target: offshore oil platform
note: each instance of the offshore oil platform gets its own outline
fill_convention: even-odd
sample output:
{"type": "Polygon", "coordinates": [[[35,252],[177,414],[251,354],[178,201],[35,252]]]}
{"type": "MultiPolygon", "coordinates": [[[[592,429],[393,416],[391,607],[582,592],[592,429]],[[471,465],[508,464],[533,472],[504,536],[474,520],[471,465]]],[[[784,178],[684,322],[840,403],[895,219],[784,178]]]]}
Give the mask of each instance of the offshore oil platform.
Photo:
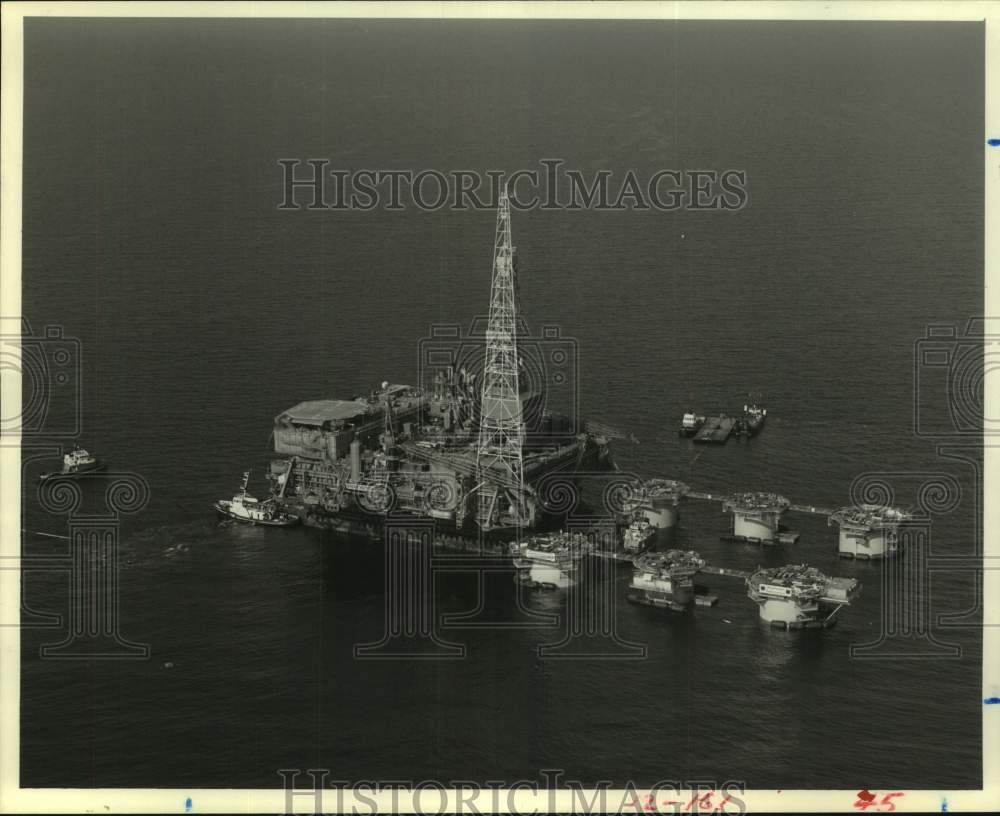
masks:
{"type": "Polygon", "coordinates": [[[863,559],[878,559],[895,556],[898,549],[898,533],[901,526],[911,519],[911,514],[897,508],[880,505],[863,504],[841,508],[828,516],[828,525],[839,525],[839,543],[838,552],[841,557],[863,559]]]}
{"type": "Polygon", "coordinates": [[[630,519],[639,514],[655,529],[668,529],[676,525],[678,517],[678,507],[681,501],[690,491],[689,486],[679,481],[660,478],[656,478],[632,483],[622,501],[624,515],[630,519]]]}
{"type": "MultiPolygon", "coordinates": [[[[612,533],[537,532],[557,526],[559,503],[546,496],[546,483],[576,482],[582,471],[617,470],[610,453],[610,440],[620,435],[612,429],[547,410],[547,383],[525,375],[525,359],[517,339],[526,337],[519,315],[516,248],[512,245],[509,197],[503,189],[498,202],[488,323],[482,338],[481,365],[463,362],[458,353],[437,364],[427,383],[412,385],[385,383],[363,396],[300,402],[274,418],[269,505],[277,518],[377,538],[377,522],[388,514],[403,513],[435,521],[435,543],[464,548],[463,540],[477,531],[534,531],[508,545],[494,536],[488,548],[512,558],[515,582],[534,588],[563,589],[579,584],[582,560],[592,555],[624,562],[633,567],[629,601],[681,611],[693,605],[712,606],[718,599],[693,582],[698,573],[742,577],[763,621],[790,629],[830,626],[838,609],[850,603],[860,587],[854,579],[830,578],[805,565],[749,572],[708,565],[695,551],[655,551],[658,532],[676,526],[682,499],[717,500],[733,517],[731,540],[770,545],[797,543],[798,533],[781,524],[786,510],[823,514],[840,527],[839,554],[861,558],[888,557],[896,552],[896,531],[909,517],[903,510],[866,505],[831,510],[795,504],[775,493],[749,492],[724,496],[695,492],[684,482],[659,478],[632,481],[624,490],[612,533]]],[[[683,435],[716,436],[722,442],[733,432],[752,437],[761,427],[767,412],[753,399],[733,422],[710,422],[693,414],[684,417],[683,435]]]]}
{"type": "Polygon", "coordinates": [[[776,568],[760,569],[747,577],[748,596],[759,606],[759,618],[772,626],[783,628],[824,628],[833,625],[836,613],[844,606],[850,604],[860,590],[859,582],[854,579],[828,577],[815,568],[804,565],[789,565],[776,568]]]}
{"type": "Polygon", "coordinates": [[[695,598],[694,576],[705,567],[705,562],[696,551],[669,550],[665,552],[652,552],[643,554],[635,560],[633,577],[627,599],[634,603],[683,611],[695,598]]]}
{"type": "Polygon", "coordinates": [[[593,543],[589,537],[581,533],[558,532],[551,534],[540,534],[529,537],[527,541],[511,543],[510,547],[515,569],[514,579],[516,583],[540,589],[560,589],[575,585],[580,582],[580,567],[582,559],[593,550],[593,543]]]}
{"type": "Polygon", "coordinates": [[[457,359],[436,369],[431,382],[419,386],[383,383],[380,390],[345,400],[315,400],[298,403],[274,419],[274,452],[281,457],[271,461],[269,476],[273,494],[282,512],[298,516],[308,525],[341,528],[353,517],[371,518],[398,511],[432,519],[458,530],[536,528],[545,516],[544,497],[539,495],[539,482],[557,472],[572,480],[574,471],[612,468],[608,435],[570,417],[545,411],[545,383],[529,384],[518,342],[519,327],[516,250],[511,241],[510,206],[506,190],[501,191],[498,204],[488,322],[482,371],[470,370],[457,359]]]}
{"type": "Polygon", "coordinates": [[[788,499],[775,493],[763,492],[744,492],[734,494],[723,502],[723,509],[733,513],[733,532],[731,538],[735,540],[766,544],[791,544],[796,542],[799,536],[798,532],[788,529],[781,523],[782,517],[792,504],[788,499]]]}
{"type": "Polygon", "coordinates": [[[796,629],[826,628],[834,624],[836,613],[855,599],[860,591],[860,585],[856,579],[829,577],[808,565],[789,565],[777,568],[759,568],[752,572],[711,566],[695,551],[670,550],[665,552],[648,552],[635,559],[633,576],[628,597],[630,602],[682,612],[694,605],[713,606],[719,599],[696,586],[694,578],[700,573],[730,576],[744,579],[748,597],[758,606],[760,619],[775,628],[796,629]]]}

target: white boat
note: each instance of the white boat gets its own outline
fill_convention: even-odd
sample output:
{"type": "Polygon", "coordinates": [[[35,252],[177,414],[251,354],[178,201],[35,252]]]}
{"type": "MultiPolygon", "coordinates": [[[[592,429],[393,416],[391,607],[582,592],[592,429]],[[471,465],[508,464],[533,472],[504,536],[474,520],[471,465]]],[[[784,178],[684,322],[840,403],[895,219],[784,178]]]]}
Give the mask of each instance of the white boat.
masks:
{"type": "Polygon", "coordinates": [[[759,403],[758,398],[751,394],[749,398],[751,400],[743,406],[743,416],[737,421],[736,432],[737,436],[749,437],[754,436],[761,430],[767,415],[767,409],[762,407],[759,403]]]}
{"type": "Polygon", "coordinates": [[[280,512],[277,503],[273,498],[261,501],[247,493],[247,487],[250,475],[248,471],[243,474],[239,492],[230,500],[220,500],[215,503],[214,507],[219,514],[236,521],[253,525],[272,526],[291,526],[300,523],[300,517],[280,512]]]}
{"type": "Polygon", "coordinates": [[[63,470],[44,473],[38,478],[41,481],[57,477],[75,477],[100,472],[106,469],[106,464],[76,444],[72,451],[63,457],[63,470]]]}
{"type": "Polygon", "coordinates": [[[689,437],[695,435],[705,422],[706,418],[705,416],[695,414],[692,410],[683,415],[681,424],[678,431],[680,435],[689,437]]]}

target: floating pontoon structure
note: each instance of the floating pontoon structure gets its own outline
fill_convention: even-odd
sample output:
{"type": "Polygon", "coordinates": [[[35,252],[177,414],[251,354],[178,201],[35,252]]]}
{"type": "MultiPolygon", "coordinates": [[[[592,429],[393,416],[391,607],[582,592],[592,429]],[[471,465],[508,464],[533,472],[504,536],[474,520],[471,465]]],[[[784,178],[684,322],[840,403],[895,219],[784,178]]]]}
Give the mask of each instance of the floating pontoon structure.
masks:
{"type": "Polygon", "coordinates": [[[705,566],[705,562],[696,551],[671,550],[670,551],[645,553],[635,560],[633,577],[628,596],[630,602],[682,611],[695,600],[693,577],[705,566]]]}
{"type": "Polygon", "coordinates": [[[731,495],[723,501],[723,510],[734,514],[732,539],[764,544],[787,543],[796,543],[799,535],[796,531],[785,529],[781,526],[781,518],[791,504],[788,499],[775,493],[763,492],[745,492],[731,495]]]}
{"type": "Polygon", "coordinates": [[[559,533],[534,535],[522,542],[511,545],[516,582],[537,588],[552,589],[569,587],[580,582],[580,562],[593,548],[592,539],[581,533],[557,532],[559,533]]]}
{"type": "Polygon", "coordinates": [[[877,559],[890,557],[896,554],[898,547],[898,532],[900,525],[909,519],[910,515],[903,510],[883,505],[864,504],[840,508],[829,516],[828,525],[836,524],[840,527],[838,552],[841,557],[863,559],[877,559]]]}
{"type": "Polygon", "coordinates": [[[776,568],[759,569],[746,579],[749,598],[758,605],[761,620],[775,627],[795,629],[804,628],[821,628],[834,625],[834,617],[841,607],[850,604],[860,590],[860,584],[854,579],[828,577],[815,568],[804,565],[790,565],[776,568]]]}
{"type": "Polygon", "coordinates": [[[639,512],[654,527],[661,529],[671,528],[677,523],[679,502],[689,491],[689,486],[681,481],[659,478],[655,478],[644,481],[636,481],[631,487],[629,494],[623,501],[623,510],[631,519],[639,512]]]}

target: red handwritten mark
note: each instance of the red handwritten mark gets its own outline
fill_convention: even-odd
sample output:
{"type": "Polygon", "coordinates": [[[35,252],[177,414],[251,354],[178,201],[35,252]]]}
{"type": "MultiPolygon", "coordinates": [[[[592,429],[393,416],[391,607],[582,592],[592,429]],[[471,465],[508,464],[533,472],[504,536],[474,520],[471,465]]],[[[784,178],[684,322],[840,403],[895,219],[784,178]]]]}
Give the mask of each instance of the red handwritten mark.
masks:
{"type": "Polygon", "coordinates": [[[726,814],[725,806],[732,801],[732,794],[727,794],[716,808],[713,809],[712,813],[719,813],[726,814]]]}
{"type": "Polygon", "coordinates": [[[684,808],[690,812],[697,802],[697,809],[699,810],[711,807],[712,792],[708,792],[700,796],[696,793],[684,808]]]}
{"type": "Polygon", "coordinates": [[[893,792],[885,794],[881,801],[879,809],[888,812],[895,811],[895,805],[891,800],[895,797],[900,797],[905,794],[902,792],[893,792]]]}
{"type": "Polygon", "coordinates": [[[895,804],[892,800],[897,797],[903,796],[904,792],[898,792],[887,793],[883,795],[880,801],[876,802],[878,796],[865,789],[857,793],[858,799],[852,804],[855,808],[863,811],[873,807],[876,812],[892,812],[896,810],[895,804]]]}

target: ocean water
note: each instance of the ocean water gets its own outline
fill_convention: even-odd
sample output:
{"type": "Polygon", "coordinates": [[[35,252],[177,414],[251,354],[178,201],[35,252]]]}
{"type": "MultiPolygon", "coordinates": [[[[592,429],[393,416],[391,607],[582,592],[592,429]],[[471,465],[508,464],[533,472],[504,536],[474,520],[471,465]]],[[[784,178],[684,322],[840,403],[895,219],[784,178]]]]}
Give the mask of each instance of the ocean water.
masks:
{"type": "MultiPolygon", "coordinates": [[[[466,324],[486,311],[494,221],[491,211],[283,211],[279,158],[327,158],[339,168],[537,169],[539,159],[557,157],[580,171],[745,170],[750,203],[739,212],[535,211],[513,214],[523,312],[531,328],[558,326],[579,362],[573,409],[635,435],[641,444],[614,443],[623,471],[681,479],[704,491],[771,489],[807,505],[841,506],[859,475],[886,472],[907,505],[926,474],[948,473],[962,489],[957,507],[932,519],[933,554],[974,553],[980,504],[975,439],[949,459],[914,429],[915,406],[947,420],[947,383],[922,377],[914,353],[929,324],[964,324],[983,310],[982,26],[970,24],[455,23],[44,19],[25,24],[24,310],[36,334],[53,324],[81,343],[82,443],[150,484],[149,505],[122,522],[121,633],[151,648],[149,661],[58,661],[38,657],[62,632],[29,628],[22,635],[22,786],[276,787],[280,768],[327,768],[339,779],[536,780],[541,768],[562,768],[570,779],[646,785],[662,779],[737,779],[754,788],[960,788],[981,786],[981,636],[974,574],[935,571],[930,589],[933,615],[958,615],[960,625],[934,631],[960,658],[851,660],[849,645],[875,641],[882,622],[880,566],[837,560],[836,533],[821,516],[789,515],[800,544],[772,552],[720,541],[729,520],[714,503],[686,502],[674,544],[697,549],[712,563],[740,568],[801,561],[863,582],[862,597],[825,633],[780,633],[761,626],[739,580],[711,579],[720,604],[681,617],[625,604],[628,570],[616,574],[618,635],[648,648],[645,660],[540,659],[537,646],[560,640],[552,629],[448,629],[446,637],[467,647],[462,661],[355,661],[354,644],[379,641],[385,624],[384,557],[378,544],[305,529],[265,530],[217,526],[210,503],[229,495],[248,466],[262,492],[273,416],[301,400],[364,393],[383,381],[414,382],[420,342],[436,323],[466,324]],[[751,387],[766,395],[767,428],[750,443],[698,449],[674,431],[685,409],[736,411],[751,387]]],[[[454,574],[435,585],[438,611],[471,611],[480,597],[475,576],[454,574]]],[[[27,575],[23,597],[33,611],[66,612],[66,579],[27,575]]],[[[52,461],[25,461],[25,528],[65,533],[65,519],[41,511],[32,481],[52,461]]],[[[485,589],[494,615],[521,616],[509,574],[490,575],[485,589]]],[[[57,554],[66,544],[27,534],[28,552],[57,554]]],[[[560,613],[565,596],[525,597],[527,607],[560,613]]]]}

